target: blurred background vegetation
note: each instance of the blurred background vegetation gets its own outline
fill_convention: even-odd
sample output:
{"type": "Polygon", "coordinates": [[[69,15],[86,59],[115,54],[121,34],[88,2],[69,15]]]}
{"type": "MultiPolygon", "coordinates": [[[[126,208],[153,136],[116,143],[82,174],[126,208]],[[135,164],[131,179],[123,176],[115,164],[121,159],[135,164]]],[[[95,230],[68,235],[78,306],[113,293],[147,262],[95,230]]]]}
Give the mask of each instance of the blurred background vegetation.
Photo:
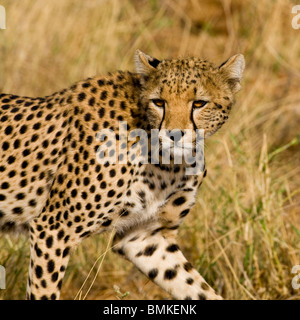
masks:
{"type": "MultiPolygon", "coordinates": [[[[31,96],[43,96],[69,86],[77,80],[119,69],[133,70],[133,52],[138,48],[160,59],[188,56],[200,56],[219,64],[235,53],[243,53],[247,59],[242,89],[237,98],[237,103],[228,122],[221,131],[207,141],[206,156],[208,175],[199,193],[196,206],[180,230],[179,241],[185,254],[213,287],[226,299],[300,299],[300,291],[292,288],[292,267],[300,263],[300,147],[299,142],[300,110],[300,30],[294,30],[291,25],[293,16],[291,11],[296,2],[287,0],[209,0],[50,0],[2,0],[1,4],[6,8],[6,30],[0,30],[0,92],[31,96]]],[[[64,281],[62,299],[156,299],[169,298],[167,294],[141,274],[129,263],[109,251],[111,234],[86,239],[72,256],[64,281]]],[[[29,260],[29,247],[27,239],[0,235],[0,264],[7,268],[7,290],[0,290],[0,299],[24,299],[26,289],[26,277],[29,260]]]]}

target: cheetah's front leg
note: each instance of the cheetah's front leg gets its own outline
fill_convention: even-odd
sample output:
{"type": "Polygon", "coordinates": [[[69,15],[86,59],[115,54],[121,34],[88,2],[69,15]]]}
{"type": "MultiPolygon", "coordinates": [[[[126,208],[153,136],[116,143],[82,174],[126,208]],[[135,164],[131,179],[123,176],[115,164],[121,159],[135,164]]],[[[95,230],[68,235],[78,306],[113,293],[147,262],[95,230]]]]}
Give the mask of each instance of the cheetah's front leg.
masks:
{"type": "Polygon", "coordinates": [[[46,225],[50,222],[38,218],[30,223],[30,262],[27,289],[27,299],[35,300],[52,300],[59,299],[62,282],[69,258],[71,249],[73,246],[73,242],[68,233],[59,222],[53,223],[54,229],[46,225]]]}
{"type": "Polygon", "coordinates": [[[116,235],[114,250],[124,256],[140,269],[145,274],[158,285],[172,295],[176,299],[192,299],[209,300],[222,299],[206,282],[203,278],[192,266],[186,259],[180,250],[175,239],[176,231],[164,228],[158,222],[150,224],[147,228],[136,229],[121,236],[116,235]]]}

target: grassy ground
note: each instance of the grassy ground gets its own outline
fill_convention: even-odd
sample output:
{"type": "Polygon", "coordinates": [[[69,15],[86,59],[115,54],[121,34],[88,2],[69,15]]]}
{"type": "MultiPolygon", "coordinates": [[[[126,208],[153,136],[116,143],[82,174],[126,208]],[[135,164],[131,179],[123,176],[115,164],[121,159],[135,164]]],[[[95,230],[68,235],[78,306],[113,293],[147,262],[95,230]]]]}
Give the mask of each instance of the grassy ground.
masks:
{"type": "MultiPolygon", "coordinates": [[[[245,55],[247,65],[242,88],[229,121],[220,132],[207,141],[206,156],[208,175],[199,193],[196,206],[181,228],[179,242],[185,254],[220,294],[226,299],[300,299],[300,291],[292,288],[292,267],[300,263],[300,140],[299,131],[300,109],[299,79],[300,75],[300,31],[291,27],[293,1],[283,0],[240,1],[236,0],[179,0],[88,0],[82,1],[62,0],[1,0],[7,12],[7,30],[0,30],[0,92],[14,93],[19,95],[42,96],[68,86],[79,79],[117,69],[133,69],[133,53],[138,48],[158,58],[192,55],[205,57],[219,64],[238,51],[245,55]]],[[[83,242],[71,259],[62,290],[62,299],[157,299],[169,297],[166,293],[150,282],[128,263],[115,256],[109,249],[110,234],[91,238],[83,242]]],[[[7,269],[7,290],[0,290],[0,299],[24,299],[29,251],[27,239],[0,236],[0,263],[7,269]]]]}

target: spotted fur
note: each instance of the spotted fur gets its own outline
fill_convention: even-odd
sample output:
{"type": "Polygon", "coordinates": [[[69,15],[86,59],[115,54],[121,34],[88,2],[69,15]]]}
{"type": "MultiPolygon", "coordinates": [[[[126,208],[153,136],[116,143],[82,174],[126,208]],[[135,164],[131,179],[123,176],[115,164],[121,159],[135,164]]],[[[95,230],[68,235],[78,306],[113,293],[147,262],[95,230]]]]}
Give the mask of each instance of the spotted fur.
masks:
{"type": "MultiPolygon", "coordinates": [[[[236,55],[218,67],[205,60],[193,58],[160,61],[137,50],[136,57],[136,73],[121,71],[80,81],[69,88],[42,98],[21,97],[8,94],[0,94],[0,230],[4,232],[29,230],[31,246],[27,299],[58,299],[64,275],[71,252],[83,239],[93,234],[115,229],[114,250],[132,262],[152,280],[177,299],[221,299],[184,257],[176,241],[177,229],[194,204],[196,192],[206,174],[206,169],[198,175],[186,176],[184,165],[169,164],[115,163],[98,163],[96,154],[101,146],[111,144],[108,140],[100,141],[96,134],[103,129],[111,129],[115,133],[118,145],[120,140],[119,121],[127,121],[127,130],[142,128],[148,132],[152,129],[179,129],[181,133],[185,129],[205,129],[205,137],[214,133],[227,120],[236,93],[239,89],[244,63],[242,55],[236,55]],[[196,110],[193,103],[197,100],[206,100],[206,106],[196,110]],[[155,105],[156,98],[164,102],[163,110],[155,105]]],[[[127,148],[120,145],[119,159],[127,153],[127,148]]],[[[113,151],[108,151],[107,158],[113,156],[113,151]]],[[[127,145],[133,147],[132,141],[127,145]]]]}

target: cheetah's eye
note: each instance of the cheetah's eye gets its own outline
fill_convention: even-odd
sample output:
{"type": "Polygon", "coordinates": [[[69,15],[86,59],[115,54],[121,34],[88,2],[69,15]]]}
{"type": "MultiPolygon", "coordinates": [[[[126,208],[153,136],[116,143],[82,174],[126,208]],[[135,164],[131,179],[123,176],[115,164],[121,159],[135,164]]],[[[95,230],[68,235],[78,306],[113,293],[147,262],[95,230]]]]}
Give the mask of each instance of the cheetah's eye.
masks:
{"type": "Polygon", "coordinates": [[[202,108],[209,102],[207,101],[201,100],[197,100],[193,102],[193,108],[202,108]]]}
{"type": "Polygon", "coordinates": [[[152,101],[157,107],[162,108],[165,106],[165,101],[160,99],[152,99],[152,101]]]}

